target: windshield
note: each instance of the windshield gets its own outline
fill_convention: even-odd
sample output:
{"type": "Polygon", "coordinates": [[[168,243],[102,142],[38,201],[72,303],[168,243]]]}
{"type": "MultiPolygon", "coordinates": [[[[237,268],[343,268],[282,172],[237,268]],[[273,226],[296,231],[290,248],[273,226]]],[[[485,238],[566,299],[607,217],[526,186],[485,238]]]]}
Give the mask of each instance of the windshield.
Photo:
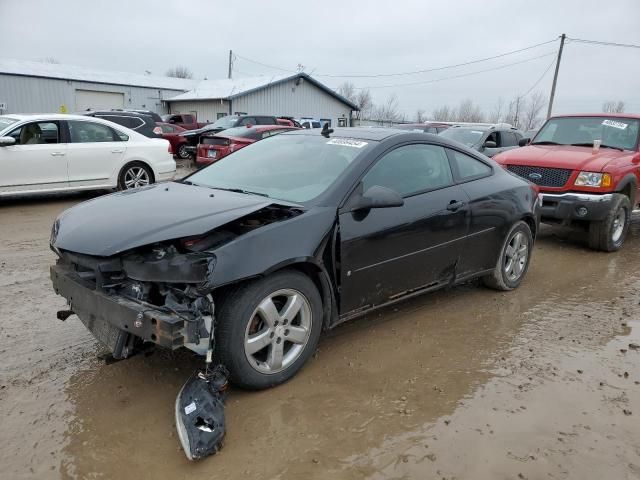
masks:
{"type": "Polygon", "coordinates": [[[214,128],[222,128],[226,129],[235,126],[236,123],[238,119],[238,116],[226,116],[219,119],[211,125],[207,127],[214,128]]]}
{"type": "Polygon", "coordinates": [[[0,116],[0,131],[4,130],[7,127],[12,124],[17,122],[18,120],[15,119],[10,117],[6,117],[0,116]]]}
{"type": "Polygon", "coordinates": [[[449,128],[440,133],[441,136],[451,139],[464,144],[470,147],[476,145],[481,139],[485,132],[482,130],[470,128],[466,128],[452,127],[454,128],[449,128]]]}
{"type": "Polygon", "coordinates": [[[630,150],[635,150],[638,140],[640,125],[640,120],[631,118],[609,117],[604,115],[596,117],[575,117],[553,118],[547,122],[533,140],[532,144],[550,144],[592,146],[595,140],[599,140],[602,147],[609,147],[630,150]]]}
{"type": "Polygon", "coordinates": [[[237,189],[291,202],[305,202],[313,199],[326,191],[354,160],[358,156],[371,147],[373,142],[342,138],[326,138],[320,135],[284,135],[270,137],[239,150],[190,176],[187,181],[212,188],[237,189]]]}

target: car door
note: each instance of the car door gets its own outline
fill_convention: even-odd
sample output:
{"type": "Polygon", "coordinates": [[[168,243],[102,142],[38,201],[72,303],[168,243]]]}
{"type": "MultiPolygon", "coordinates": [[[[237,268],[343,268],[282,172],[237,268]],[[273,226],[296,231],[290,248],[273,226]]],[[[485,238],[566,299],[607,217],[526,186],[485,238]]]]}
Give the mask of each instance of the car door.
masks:
{"type": "Polygon", "coordinates": [[[457,276],[462,278],[494,268],[503,240],[502,236],[510,205],[513,199],[501,193],[501,188],[495,176],[491,165],[479,159],[457,150],[447,148],[453,168],[455,180],[464,191],[468,199],[468,207],[471,213],[468,233],[462,245],[461,255],[457,269],[457,276]]]}
{"type": "Polygon", "coordinates": [[[0,191],[4,193],[68,188],[67,155],[67,143],[59,121],[39,121],[21,124],[6,135],[13,137],[17,142],[13,145],[0,148],[0,191]]]}
{"type": "Polygon", "coordinates": [[[380,157],[362,179],[358,187],[365,193],[368,188],[378,185],[392,189],[403,197],[404,205],[400,207],[375,209],[354,212],[342,211],[339,215],[341,246],[341,312],[345,313],[384,303],[413,290],[448,282],[454,276],[456,263],[460,254],[461,242],[467,233],[469,218],[466,195],[460,187],[454,184],[449,160],[443,147],[424,143],[398,146],[380,157]]]}
{"type": "Polygon", "coordinates": [[[116,168],[120,165],[125,154],[128,137],[107,125],[87,120],[70,120],[66,122],[69,133],[68,155],[69,182],[72,187],[95,186],[115,186],[109,184],[109,180],[116,168]]]}

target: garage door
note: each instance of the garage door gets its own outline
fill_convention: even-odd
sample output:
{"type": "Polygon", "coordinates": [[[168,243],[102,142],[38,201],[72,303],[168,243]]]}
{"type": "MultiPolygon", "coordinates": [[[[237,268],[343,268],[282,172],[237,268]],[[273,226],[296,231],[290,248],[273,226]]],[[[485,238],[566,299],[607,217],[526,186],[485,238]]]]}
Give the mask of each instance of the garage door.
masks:
{"type": "Polygon", "coordinates": [[[75,111],[80,112],[88,110],[123,108],[124,106],[124,94],[122,93],[82,90],[76,90],[76,107],[75,111]]]}

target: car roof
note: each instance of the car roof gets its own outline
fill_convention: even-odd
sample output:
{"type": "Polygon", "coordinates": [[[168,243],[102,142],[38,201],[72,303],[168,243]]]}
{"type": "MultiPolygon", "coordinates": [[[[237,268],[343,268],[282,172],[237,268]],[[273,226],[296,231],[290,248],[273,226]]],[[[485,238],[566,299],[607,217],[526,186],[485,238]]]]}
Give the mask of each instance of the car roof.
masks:
{"type": "Polygon", "coordinates": [[[628,113],[606,113],[602,112],[600,113],[584,113],[564,114],[560,114],[554,115],[550,118],[578,117],[606,117],[627,118],[640,119],[640,114],[628,113]]]}
{"type": "MultiPolygon", "coordinates": [[[[330,134],[330,138],[334,137],[343,138],[355,138],[364,140],[381,141],[395,135],[409,135],[412,133],[404,130],[382,127],[338,127],[333,129],[334,131],[330,134]]],[[[298,129],[282,133],[288,135],[321,135],[322,130],[318,128],[316,129],[298,129]]],[[[421,134],[425,136],[430,134],[421,134]]]]}

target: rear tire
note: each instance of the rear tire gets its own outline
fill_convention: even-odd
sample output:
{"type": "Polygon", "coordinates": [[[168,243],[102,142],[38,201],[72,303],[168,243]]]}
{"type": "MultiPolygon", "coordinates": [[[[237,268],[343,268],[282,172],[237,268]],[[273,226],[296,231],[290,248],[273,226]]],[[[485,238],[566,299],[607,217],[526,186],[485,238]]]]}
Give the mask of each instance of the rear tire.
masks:
{"type": "Polygon", "coordinates": [[[507,291],[517,288],[525,277],[530,261],[533,245],[533,236],[529,225],[523,221],[519,221],[515,223],[506,236],[496,264],[493,273],[482,278],[484,284],[488,287],[496,290],[507,291]]]}
{"type": "Polygon", "coordinates": [[[132,162],[124,166],[121,171],[118,178],[118,190],[126,190],[134,188],[137,188],[149,185],[155,182],[153,171],[149,166],[142,162],[136,161],[137,162],[132,162]]]}
{"type": "Polygon", "coordinates": [[[589,247],[593,249],[608,252],[618,251],[623,245],[628,233],[631,216],[631,204],[629,199],[626,195],[620,194],[613,194],[613,199],[611,208],[604,221],[592,222],[589,225],[589,247]]]}
{"type": "Polygon", "coordinates": [[[323,315],[322,302],[319,292],[309,277],[297,271],[287,270],[243,285],[225,295],[217,315],[216,336],[216,351],[221,362],[229,370],[232,383],[242,388],[255,390],[271,387],[287,381],[299,371],[316,349],[322,328],[323,315]]]}
{"type": "Polygon", "coordinates": [[[186,148],[188,146],[185,144],[183,144],[178,147],[177,154],[177,156],[181,159],[185,160],[190,159],[191,155],[186,148]]]}

